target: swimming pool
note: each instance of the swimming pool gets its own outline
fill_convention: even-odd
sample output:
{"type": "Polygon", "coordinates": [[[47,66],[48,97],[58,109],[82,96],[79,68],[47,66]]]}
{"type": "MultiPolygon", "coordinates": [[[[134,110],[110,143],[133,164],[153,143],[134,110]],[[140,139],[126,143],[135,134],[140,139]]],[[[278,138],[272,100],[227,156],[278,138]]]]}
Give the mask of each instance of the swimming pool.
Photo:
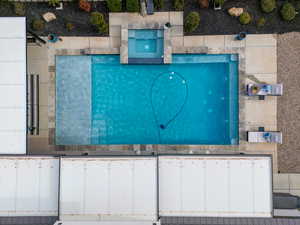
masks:
{"type": "Polygon", "coordinates": [[[75,144],[84,145],[90,144],[94,145],[103,144],[204,144],[221,145],[238,144],[238,55],[202,55],[195,54],[191,55],[173,55],[173,64],[159,65],[122,65],[118,55],[76,56],[56,56],[56,144],[65,145],[75,144]]]}

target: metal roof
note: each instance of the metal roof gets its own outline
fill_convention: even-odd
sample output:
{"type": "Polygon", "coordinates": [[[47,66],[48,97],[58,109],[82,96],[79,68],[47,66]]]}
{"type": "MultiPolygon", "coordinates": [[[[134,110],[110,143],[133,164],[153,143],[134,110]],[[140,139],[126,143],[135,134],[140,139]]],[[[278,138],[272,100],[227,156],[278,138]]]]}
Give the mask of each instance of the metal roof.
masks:
{"type": "Polygon", "coordinates": [[[240,218],[222,217],[161,217],[161,224],[164,225],[300,225],[300,218],[298,219],[284,218],[248,218],[244,217],[240,218]]]}
{"type": "Polygon", "coordinates": [[[0,69],[1,67],[0,76],[0,125],[1,123],[0,132],[0,154],[26,154],[26,22],[24,17],[0,17],[0,69]]]}
{"type": "Polygon", "coordinates": [[[216,217],[272,217],[272,184],[271,157],[247,157],[241,156],[237,157],[227,156],[190,156],[159,156],[159,215],[164,216],[187,216],[216,217]]]}
{"type": "Polygon", "coordinates": [[[15,216],[11,217],[7,216],[9,217],[0,217],[0,225],[53,225],[58,219],[58,217],[54,216],[15,216]]]}

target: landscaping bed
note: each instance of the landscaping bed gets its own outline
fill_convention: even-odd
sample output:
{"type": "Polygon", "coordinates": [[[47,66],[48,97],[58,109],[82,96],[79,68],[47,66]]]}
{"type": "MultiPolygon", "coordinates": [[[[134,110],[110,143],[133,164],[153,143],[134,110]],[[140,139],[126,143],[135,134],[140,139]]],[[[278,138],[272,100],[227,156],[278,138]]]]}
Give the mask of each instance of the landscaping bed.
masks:
{"type": "MultiPolygon", "coordinates": [[[[282,33],[294,31],[300,31],[300,14],[296,15],[295,19],[288,22],[283,20],[280,14],[281,5],[286,1],[280,0],[276,0],[276,8],[270,13],[264,13],[261,8],[260,3],[261,0],[226,0],[221,10],[213,10],[213,0],[211,0],[209,8],[200,8],[199,5],[198,0],[185,0],[184,13],[185,18],[190,12],[197,11],[200,15],[200,23],[198,27],[195,31],[185,34],[188,35],[207,35],[230,34],[235,34],[244,31],[251,34],[260,33],[282,33]],[[251,15],[251,22],[246,25],[242,25],[237,17],[233,17],[228,14],[228,9],[233,8],[231,7],[242,8],[251,15]],[[258,26],[257,23],[260,18],[264,18],[266,23],[262,26],[258,26]]],[[[170,11],[174,10],[173,1],[175,0],[165,0],[163,8],[155,11],[170,11]]],[[[300,0],[289,0],[295,7],[297,11],[300,11],[300,0]]]]}
{"type": "MultiPolygon", "coordinates": [[[[259,33],[281,33],[295,31],[300,31],[300,14],[296,15],[295,19],[289,22],[283,20],[279,12],[282,4],[285,2],[278,0],[276,9],[270,13],[266,13],[262,12],[260,5],[260,0],[226,0],[223,6],[222,10],[215,11],[211,5],[209,9],[200,9],[199,5],[197,0],[185,0],[185,8],[184,12],[185,16],[192,11],[196,11],[200,13],[200,24],[196,30],[186,35],[206,35],[229,34],[235,34],[240,32],[245,31],[252,34],[259,33]],[[232,7],[240,7],[244,9],[251,14],[252,20],[249,24],[245,25],[241,25],[238,18],[230,16],[227,11],[232,7]],[[257,20],[262,17],[266,18],[266,22],[264,26],[260,27],[257,26],[257,20]]],[[[300,0],[291,1],[296,8],[300,9],[300,0]]]]}
{"type": "MultiPolygon", "coordinates": [[[[78,2],[72,2],[64,3],[64,10],[57,10],[46,3],[33,3],[25,3],[27,22],[27,29],[33,30],[32,27],[32,21],[36,19],[42,19],[42,15],[47,12],[52,12],[56,15],[57,19],[45,24],[45,28],[39,31],[33,31],[42,36],[46,36],[50,33],[54,33],[63,36],[107,36],[109,33],[99,33],[90,23],[90,13],[84,11],[78,8],[78,2]],[[70,23],[74,25],[74,27],[71,31],[66,28],[66,23],[70,23]]],[[[108,22],[108,10],[105,2],[91,2],[92,9],[91,12],[96,11],[101,12],[104,16],[106,21],[108,22]]],[[[12,3],[5,2],[0,4],[0,16],[16,16],[12,3]]]]}
{"type": "MultiPolygon", "coordinates": [[[[286,1],[278,0],[276,2],[277,8],[270,13],[264,13],[261,8],[260,3],[261,0],[226,0],[221,10],[214,10],[212,4],[213,0],[211,0],[209,8],[200,8],[197,0],[185,0],[184,11],[185,19],[189,13],[195,11],[200,14],[200,24],[194,31],[184,33],[187,35],[207,35],[230,34],[236,34],[242,31],[253,34],[258,33],[282,33],[294,31],[300,31],[300,17],[299,13],[291,22],[284,21],[279,13],[282,5],[286,1]],[[251,15],[251,22],[246,25],[242,25],[237,17],[230,16],[227,10],[233,7],[242,8],[251,15]],[[258,26],[258,19],[266,21],[264,25],[258,26]]],[[[32,22],[36,19],[41,19],[43,14],[47,12],[52,12],[56,15],[57,19],[48,23],[45,23],[45,27],[39,31],[34,31],[40,35],[47,35],[53,33],[63,36],[107,36],[109,32],[99,32],[90,22],[90,13],[84,11],[79,9],[77,1],[64,3],[64,10],[57,10],[45,3],[25,3],[27,22],[27,28],[32,30],[32,22]],[[75,27],[71,30],[66,28],[68,23],[75,27]]],[[[16,16],[14,9],[13,3],[6,2],[0,0],[0,16],[16,16]]],[[[108,22],[108,10],[106,2],[91,2],[91,12],[97,11],[103,14],[106,22],[108,22]]],[[[163,8],[155,11],[174,11],[173,0],[164,0],[163,8]]],[[[289,0],[295,7],[297,11],[300,11],[300,0],[289,0]]],[[[126,1],[123,0],[121,5],[122,11],[126,11],[126,1]]]]}

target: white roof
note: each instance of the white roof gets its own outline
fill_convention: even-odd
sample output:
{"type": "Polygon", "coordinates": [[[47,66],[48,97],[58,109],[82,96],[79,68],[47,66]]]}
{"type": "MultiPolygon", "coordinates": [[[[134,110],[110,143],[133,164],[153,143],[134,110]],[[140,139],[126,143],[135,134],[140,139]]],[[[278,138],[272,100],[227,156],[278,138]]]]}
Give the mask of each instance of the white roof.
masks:
{"type": "Polygon", "coordinates": [[[59,165],[59,161],[57,158],[47,157],[6,157],[2,156],[0,159],[0,184],[1,188],[0,195],[0,216],[57,216],[58,212],[58,185],[59,165]]]}
{"type": "Polygon", "coordinates": [[[61,158],[60,193],[60,220],[65,221],[89,221],[110,220],[155,221],[157,217],[157,177],[156,158],[152,157],[119,157],[109,158],[104,157],[100,158],[61,158]]]}
{"type": "Polygon", "coordinates": [[[271,157],[264,157],[216,156],[161,156],[159,159],[159,212],[160,216],[180,216],[229,217],[272,217],[272,182],[271,157]]]}
{"type": "Polygon", "coordinates": [[[118,225],[107,223],[93,223],[101,221],[155,221],[158,216],[183,216],[258,217],[272,217],[272,187],[271,158],[262,156],[192,156],[159,156],[158,160],[154,157],[82,157],[60,158],[49,157],[5,156],[0,157],[0,187],[2,187],[0,194],[0,216],[55,216],[59,214],[60,220],[69,225],[75,224],[79,221],[89,221],[91,225],[118,225]]]}
{"type": "Polygon", "coordinates": [[[0,76],[0,125],[0,154],[26,154],[26,22],[24,17],[0,17],[0,69],[1,67],[0,76]]]}

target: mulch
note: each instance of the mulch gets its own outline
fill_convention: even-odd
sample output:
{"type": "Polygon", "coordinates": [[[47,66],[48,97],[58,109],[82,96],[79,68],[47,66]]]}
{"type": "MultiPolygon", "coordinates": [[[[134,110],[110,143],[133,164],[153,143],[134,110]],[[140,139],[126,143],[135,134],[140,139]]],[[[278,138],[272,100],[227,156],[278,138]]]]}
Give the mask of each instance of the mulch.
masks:
{"type": "MultiPolygon", "coordinates": [[[[203,9],[199,7],[198,0],[185,0],[184,16],[186,17],[189,13],[194,11],[199,12],[201,18],[199,27],[193,32],[184,34],[187,35],[215,35],[236,34],[243,31],[252,34],[285,33],[295,31],[300,31],[300,15],[297,15],[293,21],[289,22],[283,21],[280,15],[280,11],[282,4],[286,1],[282,0],[277,0],[277,8],[271,13],[263,13],[260,6],[260,0],[226,0],[221,10],[213,10],[213,0],[210,0],[210,7],[203,9]],[[240,7],[251,14],[252,18],[252,22],[247,25],[241,25],[238,18],[230,16],[227,10],[233,7],[240,7]],[[262,27],[257,27],[257,20],[262,17],[266,19],[266,24],[262,27]]],[[[156,11],[170,11],[174,10],[173,3],[174,0],[164,0],[164,8],[156,11]]],[[[289,0],[295,7],[300,12],[300,0],[289,0]]]]}
{"type": "MultiPolygon", "coordinates": [[[[34,31],[39,35],[46,36],[50,33],[54,33],[63,36],[107,36],[109,33],[103,34],[99,33],[89,22],[90,17],[90,13],[83,11],[78,7],[78,2],[70,2],[64,3],[64,10],[57,10],[46,3],[32,3],[34,2],[25,3],[26,11],[27,29],[32,30],[32,21],[35,19],[41,19],[43,14],[47,12],[52,12],[56,15],[57,19],[46,24],[45,28],[41,31],[34,31]],[[72,23],[74,26],[74,28],[71,32],[66,29],[66,23],[72,23]]],[[[0,16],[15,16],[13,4],[8,2],[0,4],[0,16]]],[[[108,10],[105,2],[91,2],[92,6],[92,11],[97,11],[104,14],[106,20],[108,23],[108,10]]]]}
{"type": "MultiPolygon", "coordinates": [[[[268,14],[262,12],[260,6],[260,0],[226,0],[222,10],[214,11],[212,4],[209,8],[203,9],[199,8],[198,0],[185,0],[184,16],[193,11],[199,12],[201,17],[200,25],[194,32],[185,34],[187,35],[210,35],[235,34],[244,31],[252,34],[265,33],[284,33],[294,31],[300,31],[300,15],[297,15],[293,21],[289,22],[283,21],[279,13],[281,6],[284,2],[283,0],[278,0],[276,10],[268,14]],[[251,23],[247,25],[241,25],[238,20],[238,18],[232,17],[227,13],[228,9],[232,7],[241,7],[251,14],[252,18],[253,18],[251,23]],[[262,17],[266,18],[266,24],[262,27],[257,27],[257,20],[262,17]]],[[[47,24],[44,30],[37,32],[40,35],[47,35],[50,33],[57,33],[58,35],[69,36],[106,36],[109,34],[99,34],[89,22],[90,14],[79,9],[78,4],[75,0],[74,2],[64,3],[64,10],[56,10],[53,8],[49,7],[47,3],[34,3],[32,2],[26,3],[26,9],[27,25],[28,29],[31,29],[32,20],[41,18],[41,15],[47,12],[54,12],[58,19],[47,24]],[[66,23],[71,23],[76,27],[71,31],[66,30],[66,23]]],[[[104,14],[104,15],[108,23],[108,9],[104,0],[101,2],[91,2],[92,6],[92,11],[98,11],[104,14]]],[[[6,2],[0,4],[0,16],[15,16],[12,3],[6,2]]],[[[170,11],[174,10],[173,5],[173,0],[165,0],[164,8],[158,11],[170,11]]],[[[295,5],[296,9],[300,10],[300,0],[289,0],[295,5]]],[[[125,1],[123,0],[123,9],[125,12],[125,1]]]]}
{"type": "MultiPolygon", "coordinates": [[[[294,31],[300,31],[300,15],[296,16],[294,20],[290,22],[283,21],[279,13],[281,6],[285,1],[278,0],[277,3],[277,7],[271,14],[263,13],[260,7],[260,0],[225,0],[225,3],[221,10],[215,11],[211,5],[208,9],[200,9],[199,5],[197,0],[186,0],[185,8],[184,12],[185,16],[192,11],[196,11],[200,13],[201,20],[198,29],[187,35],[212,35],[231,34],[235,34],[244,31],[251,34],[257,34],[261,33],[265,34],[272,33],[282,33],[294,31]],[[252,17],[252,22],[247,25],[240,25],[238,18],[233,17],[228,14],[228,10],[232,7],[240,7],[250,13],[252,17]],[[266,20],[266,24],[262,27],[257,27],[257,20],[263,16],[266,20]]],[[[291,0],[295,7],[299,9],[300,7],[300,1],[295,0],[291,0]]]]}

